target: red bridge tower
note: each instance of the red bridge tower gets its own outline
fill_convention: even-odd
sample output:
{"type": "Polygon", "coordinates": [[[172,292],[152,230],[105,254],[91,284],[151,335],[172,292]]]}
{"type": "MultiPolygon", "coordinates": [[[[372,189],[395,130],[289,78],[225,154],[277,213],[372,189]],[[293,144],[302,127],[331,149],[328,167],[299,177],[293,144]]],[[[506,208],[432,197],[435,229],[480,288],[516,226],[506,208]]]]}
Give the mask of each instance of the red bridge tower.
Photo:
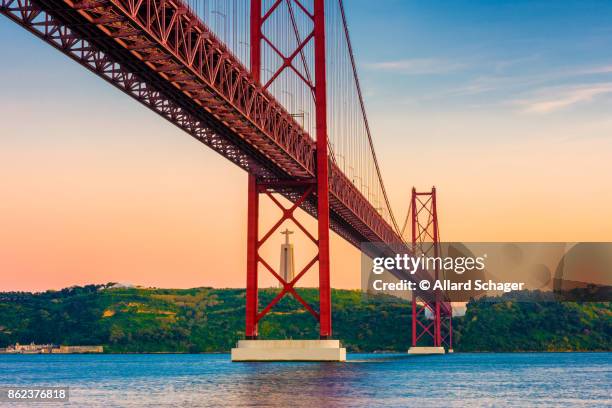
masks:
{"type": "MultiPolygon", "coordinates": [[[[452,309],[450,302],[446,302],[446,307],[442,307],[443,301],[441,293],[436,293],[436,298],[434,302],[420,300],[415,294],[412,300],[412,347],[416,347],[430,337],[434,347],[446,347],[452,351],[452,309]],[[428,311],[432,315],[430,320],[426,315],[428,311]]],[[[423,192],[418,192],[413,187],[410,206],[411,240],[414,254],[435,257],[441,256],[440,252],[439,229],[436,196],[436,188],[432,187],[431,191],[423,192]]],[[[438,280],[440,271],[436,268],[433,279],[438,280]]]]}
{"type": "Polygon", "coordinates": [[[278,0],[262,15],[262,0],[251,0],[251,22],[250,26],[251,68],[252,76],[261,83],[262,60],[262,42],[268,44],[281,58],[283,62],[271,75],[264,87],[266,89],[286,70],[299,71],[294,64],[294,60],[310,42],[314,42],[314,83],[308,76],[298,75],[312,91],[316,108],[316,177],[312,179],[296,180],[258,180],[253,174],[249,175],[248,190],[247,274],[246,325],[246,339],[256,339],[258,335],[257,324],[280,299],[290,292],[315,318],[319,323],[320,339],[327,339],[332,335],[329,238],[330,219],[329,198],[329,180],[326,86],[326,62],[324,0],[314,0],[314,10],[312,14],[297,0],[295,2],[312,20],[312,31],[299,41],[295,49],[288,55],[282,54],[280,46],[275,45],[274,40],[265,35],[262,28],[275,13],[282,2],[278,0]],[[292,220],[314,243],[318,248],[318,254],[289,282],[285,282],[282,278],[259,254],[259,248],[285,220],[292,220]],[[319,269],[319,303],[318,312],[295,292],[295,285],[304,274],[318,262],[319,269]],[[259,263],[280,281],[283,289],[263,310],[259,311],[258,298],[258,267],[259,263]],[[265,194],[282,210],[282,216],[274,226],[260,238],[258,229],[259,201],[259,194],[265,194]],[[307,200],[315,201],[318,224],[318,233],[316,239],[294,216],[294,211],[307,200]],[[290,208],[285,208],[271,193],[288,191],[300,196],[290,208]]]}

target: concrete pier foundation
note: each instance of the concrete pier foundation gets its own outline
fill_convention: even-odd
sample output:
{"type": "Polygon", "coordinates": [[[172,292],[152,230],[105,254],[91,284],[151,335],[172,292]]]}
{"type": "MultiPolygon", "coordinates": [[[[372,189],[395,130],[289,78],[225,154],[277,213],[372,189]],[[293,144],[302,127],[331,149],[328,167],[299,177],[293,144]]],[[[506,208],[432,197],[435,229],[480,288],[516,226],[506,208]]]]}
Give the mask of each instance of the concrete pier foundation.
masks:
{"type": "Polygon", "coordinates": [[[341,362],[346,361],[346,349],[342,347],[339,340],[239,340],[236,348],[231,349],[231,361],[318,361],[341,362]]]}
{"type": "Polygon", "coordinates": [[[410,347],[409,351],[408,349],[408,354],[423,355],[441,354],[445,354],[445,350],[444,347],[410,347]]]}

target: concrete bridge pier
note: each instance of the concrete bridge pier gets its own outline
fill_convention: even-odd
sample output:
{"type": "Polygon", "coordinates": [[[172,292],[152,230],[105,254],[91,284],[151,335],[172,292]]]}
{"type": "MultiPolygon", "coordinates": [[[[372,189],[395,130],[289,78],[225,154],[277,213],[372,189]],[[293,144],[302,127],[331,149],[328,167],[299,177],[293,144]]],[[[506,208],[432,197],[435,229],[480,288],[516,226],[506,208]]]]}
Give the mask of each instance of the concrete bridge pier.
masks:
{"type": "Polygon", "coordinates": [[[339,340],[239,340],[236,347],[231,350],[231,360],[236,362],[243,361],[299,361],[342,362],[346,361],[346,349],[342,347],[339,340]]]}
{"type": "MultiPolygon", "coordinates": [[[[410,347],[407,354],[422,355],[446,354],[445,353],[445,351],[444,347],[432,347],[422,346],[419,346],[415,347],[410,347]]],[[[453,351],[448,351],[451,352],[453,351]]]]}

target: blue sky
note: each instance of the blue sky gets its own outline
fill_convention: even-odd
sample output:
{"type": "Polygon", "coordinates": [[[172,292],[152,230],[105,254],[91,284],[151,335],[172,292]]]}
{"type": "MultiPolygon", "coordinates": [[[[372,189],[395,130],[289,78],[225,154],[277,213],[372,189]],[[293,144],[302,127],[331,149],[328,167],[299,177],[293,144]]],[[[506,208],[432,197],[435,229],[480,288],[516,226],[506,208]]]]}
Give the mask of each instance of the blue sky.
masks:
{"type": "Polygon", "coordinates": [[[612,89],[612,1],[412,1],[390,0],[374,3],[361,0],[347,1],[352,34],[364,84],[369,95],[368,102],[371,109],[387,109],[386,102],[391,96],[412,109],[460,110],[471,109],[495,109],[541,114],[577,109],[582,113],[601,113],[594,102],[609,101],[612,89]]]}

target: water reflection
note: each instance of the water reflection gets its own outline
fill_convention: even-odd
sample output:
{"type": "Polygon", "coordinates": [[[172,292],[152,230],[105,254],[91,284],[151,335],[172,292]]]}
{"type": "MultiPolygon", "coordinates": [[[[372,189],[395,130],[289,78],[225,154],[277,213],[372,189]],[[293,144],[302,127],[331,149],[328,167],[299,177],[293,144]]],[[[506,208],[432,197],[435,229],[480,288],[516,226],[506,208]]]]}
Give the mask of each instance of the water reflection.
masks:
{"type": "Polygon", "coordinates": [[[339,407],[408,406],[564,406],[571,407],[584,405],[611,406],[609,386],[612,382],[612,353],[457,354],[444,356],[418,356],[375,354],[351,355],[347,363],[231,363],[226,355],[0,355],[0,385],[67,385],[71,387],[71,406],[111,407],[178,406],[191,407],[226,406],[339,407]]]}

